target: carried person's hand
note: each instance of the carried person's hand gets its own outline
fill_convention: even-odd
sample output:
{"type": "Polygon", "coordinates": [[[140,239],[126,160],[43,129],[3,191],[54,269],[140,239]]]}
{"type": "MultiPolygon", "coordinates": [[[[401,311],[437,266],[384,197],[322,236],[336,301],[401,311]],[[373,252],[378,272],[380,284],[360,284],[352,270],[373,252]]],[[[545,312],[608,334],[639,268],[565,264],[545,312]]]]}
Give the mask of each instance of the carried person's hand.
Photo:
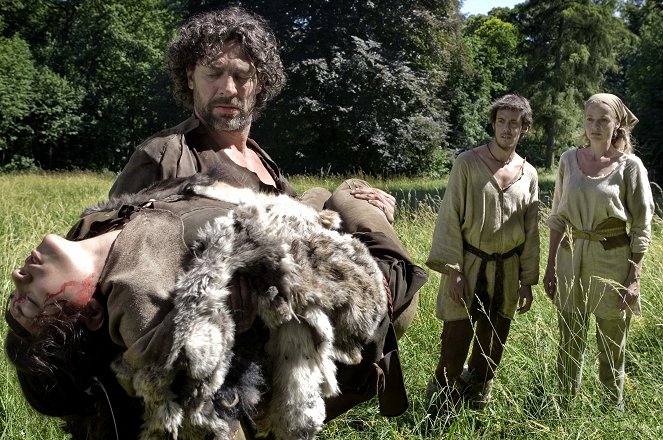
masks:
{"type": "Polygon", "coordinates": [[[389,223],[393,223],[396,206],[396,199],[392,195],[377,188],[361,186],[354,189],[351,193],[355,198],[368,201],[368,202],[382,210],[386,217],[389,223]]]}
{"type": "Polygon", "coordinates": [[[257,314],[257,296],[248,278],[242,275],[235,275],[228,286],[231,292],[228,298],[227,303],[230,309],[235,322],[235,328],[236,334],[240,334],[248,330],[252,326],[257,314]]]}

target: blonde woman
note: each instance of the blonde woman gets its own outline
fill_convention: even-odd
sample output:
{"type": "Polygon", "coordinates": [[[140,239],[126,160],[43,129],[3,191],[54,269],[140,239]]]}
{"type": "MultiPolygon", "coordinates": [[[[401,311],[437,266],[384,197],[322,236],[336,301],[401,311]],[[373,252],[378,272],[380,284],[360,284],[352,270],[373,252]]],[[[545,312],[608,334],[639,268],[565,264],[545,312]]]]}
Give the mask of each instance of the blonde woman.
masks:
{"type": "Polygon", "coordinates": [[[599,378],[610,401],[619,408],[623,408],[623,390],[626,340],[631,316],[640,312],[640,277],[643,257],[650,243],[653,202],[646,169],[633,151],[630,132],[638,120],[616,95],[601,93],[589,97],[584,106],[584,148],[571,149],[561,155],[551,213],[546,223],[550,228],[549,256],[544,279],[544,289],[557,306],[560,340],[557,361],[557,372],[565,396],[574,396],[579,390],[590,315],[595,315],[599,362],[599,378]]]}

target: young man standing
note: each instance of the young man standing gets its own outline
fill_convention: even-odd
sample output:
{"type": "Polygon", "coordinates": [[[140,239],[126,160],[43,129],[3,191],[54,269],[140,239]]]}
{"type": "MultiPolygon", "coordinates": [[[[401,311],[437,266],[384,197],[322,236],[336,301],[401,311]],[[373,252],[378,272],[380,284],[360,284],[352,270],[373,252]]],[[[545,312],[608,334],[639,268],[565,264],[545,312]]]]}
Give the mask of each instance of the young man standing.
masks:
{"type": "Polygon", "coordinates": [[[482,408],[488,403],[494,378],[515,313],[524,313],[530,309],[532,300],[532,285],[537,284],[539,267],[538,180],[536,169],[516,152],[517,143],[532,125],[532,113],[528,100],[516,95],[506,95],[490,105],[490,120],[495,135],[487,144],[476,147],[459,155],[454,163],[437,219],[430,254],[426,265],[442,274],[436,309],[437,317],[444,321],[441,339],[441,353],[434,377],[428,384],[429,415],[434,418],[444,409],[466,397],[476,407],[482,408]],[[474,339],[466,370],[464,365],[474,339]]]}

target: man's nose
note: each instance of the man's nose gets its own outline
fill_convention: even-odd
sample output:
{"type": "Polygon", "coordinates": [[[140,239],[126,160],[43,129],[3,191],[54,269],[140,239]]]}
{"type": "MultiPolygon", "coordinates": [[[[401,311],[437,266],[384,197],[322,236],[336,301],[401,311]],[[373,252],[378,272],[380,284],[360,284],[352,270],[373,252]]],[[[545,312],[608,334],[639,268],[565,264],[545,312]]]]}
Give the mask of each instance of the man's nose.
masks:
{"type": "Polygon", "coordinates": [[[221,79],[222,83],[220,88],[223,96],[234,96],[237,92],[236,84],[232,76],[233,75],[223,75],[221,79]]]}

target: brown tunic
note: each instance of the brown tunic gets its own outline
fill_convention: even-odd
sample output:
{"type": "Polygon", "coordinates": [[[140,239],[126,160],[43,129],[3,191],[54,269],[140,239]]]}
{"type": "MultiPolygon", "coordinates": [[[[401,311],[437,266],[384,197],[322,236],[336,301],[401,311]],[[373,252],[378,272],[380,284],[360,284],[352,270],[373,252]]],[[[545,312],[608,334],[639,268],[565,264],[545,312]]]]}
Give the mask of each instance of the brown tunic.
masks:
{"type": "Polygon", "coordinates": [[[224,180],[231,185],[268,193],[285,193],[294,197],[295,192],[272,159],[251,139],[247,139],[247,146],[257,154],[261,161],[276,183],[276,188],[261,181],[255,173],[235,163],[225,154],[212,148],[198,146],[206,134],[198,118],[192,116],[178,125],[155,134],[140,145],[133,154],[109,191],[109,197],[117,196],[126,193],[135,193],[159,181],[171,178],[191,176],[199,172],[205,172],[212,168],[220,170],[224,180]]]}

